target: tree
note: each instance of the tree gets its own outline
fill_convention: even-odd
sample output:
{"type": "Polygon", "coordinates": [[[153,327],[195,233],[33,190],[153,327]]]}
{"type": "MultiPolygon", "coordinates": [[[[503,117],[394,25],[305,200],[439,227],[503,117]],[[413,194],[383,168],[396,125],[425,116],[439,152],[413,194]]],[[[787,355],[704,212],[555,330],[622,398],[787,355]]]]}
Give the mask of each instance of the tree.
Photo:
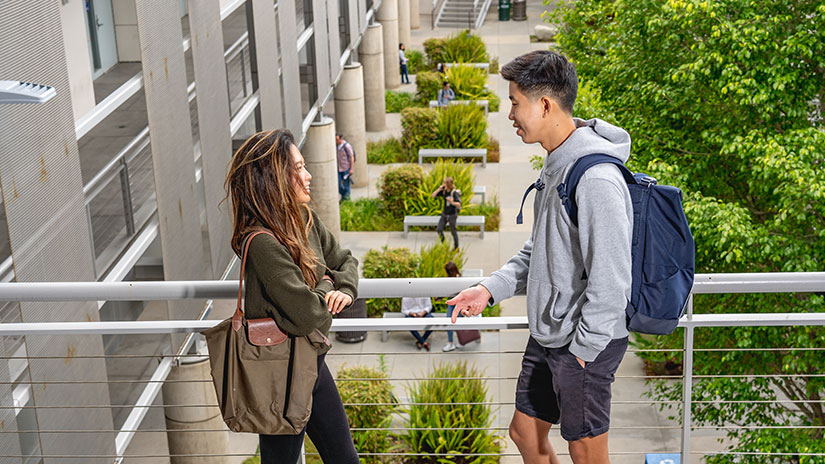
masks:
{"type": "MultiPolygon", "coordinates": [[[[562,25],[558,40],[561,50],[575,62],[581,80],[587,84],[587,111],[628,129],[634,142],[630,167],[650,173],[664,183],[681,187],[685,195],[685,207],[697,244],[697,272],[819,271],[825,254],[825,136],[821,116],[825,99],[825,5],[822,1],[678,0],[563,0],[545,19],[562,25]]],[[[699,375],[732,374],[739,377],[703,378],[694,386],[694,422],[726,429],[731,452],[787,453],[773,456],[708,456],[707,462],[823,462],[822,456],[791,456],[795,453],[825,453],[825,378],[825,355],[814,349],[825,347],[825,327],[759,328],[745,327],[696,330],[696,347],[719,351],[696,351],[694,372],[699,375]],[[755,428],[793,425],[796,429],[755,428]],[[746,351],[752,348],[783,348],[775,350],[746,351]]],[[[762,294],[758,295],[699,295],[695,300],[696,312],[825,312],[825,298],[811,294],[762,294]]],[[[667,337],[637,338],[636,343],[646,348],[681,348],[681,331],[667,337]]],[[[681,383],[656,382],[652,395],[659,400],[681,400],[681,383]]],[[[647,361],[680,364],[681,355],[647,354],[647,361]]]]}

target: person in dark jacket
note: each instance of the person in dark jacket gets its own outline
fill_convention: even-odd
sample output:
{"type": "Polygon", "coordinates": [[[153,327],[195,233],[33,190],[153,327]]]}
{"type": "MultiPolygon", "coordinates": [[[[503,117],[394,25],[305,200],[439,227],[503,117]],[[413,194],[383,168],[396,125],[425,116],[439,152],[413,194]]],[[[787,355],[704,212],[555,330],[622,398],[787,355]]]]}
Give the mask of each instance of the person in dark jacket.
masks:
{"type": "Polygon", "coordinates": [[[454,242],[454,248],[457,249],[459,245],[457,230],[456,225],[458,213],[461,207],[461,194],[455,187],[453,178],[449,177],[445,177],[441,186],[430,195],[434,198],[439,197],[444,197],[444,206],[436,229],[441,241],[444,240],[443,230],[448,222],[454,242]]]}
{"type": "MultiPolygon", "coordinates": [[[[311,176],[291,133],[286,129],[258,132],[247,140],[233,156],[226,184],[233,211],[232,249],[240,256],[245,240],[254,231],[267,228],[275,237],[261,233],[250,242],[245,278],[245,299],[246,317],[250,319],[272,317],[282,330],[292,336],[303,336],[317,330],[328,336],[332,316],[349,306],[357,298],[358,263],[349,250],[343,249],[309,206],[311,176]]],[[[324,359],[328,347],[319,349],[317,379],[313,391],[311,416],[305,430],[297,435],[259,435],[261,463],[297,462],[303,442],[304,433],[308,433],[325,463],[359,464],[340,396],[324,359]]]]}

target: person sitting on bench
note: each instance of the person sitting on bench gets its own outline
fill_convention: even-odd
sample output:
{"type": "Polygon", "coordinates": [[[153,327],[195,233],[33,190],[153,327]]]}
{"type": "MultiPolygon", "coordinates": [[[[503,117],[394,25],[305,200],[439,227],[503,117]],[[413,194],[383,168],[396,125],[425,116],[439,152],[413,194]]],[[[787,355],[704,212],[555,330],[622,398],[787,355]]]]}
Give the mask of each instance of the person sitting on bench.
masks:
{"type": "MultiPolygon", "coordinates": [[[[401,312],[407,317],[432,317],[433,306],[429,297],[403,297],[401,304],[401,312]]],[[[420,350],[423,346],[428,352],[430,349],[430,344],[426,341],[433,331],[427,330],[423,336],[416,330],[412,330],[411,333],[416,339],[416,347],[420,350]]]]}

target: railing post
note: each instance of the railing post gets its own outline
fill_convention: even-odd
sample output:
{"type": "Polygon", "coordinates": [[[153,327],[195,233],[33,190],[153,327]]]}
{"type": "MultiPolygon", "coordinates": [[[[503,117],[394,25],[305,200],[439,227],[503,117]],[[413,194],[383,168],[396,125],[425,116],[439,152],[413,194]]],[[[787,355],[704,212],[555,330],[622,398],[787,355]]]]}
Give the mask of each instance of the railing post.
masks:
{"type": "Polygon", "coordinates": [[[90,205],[86,203],[86,211],[87,221],[89,232],[89,238],[91,250],[92,257],[92,261],[93,269],[95,277],[99,277],[98,276],[96,265],[96,254],[94,236],[91,216],[90,205]]]}
{"type": "Polygon", "coordinates": [[[691,426],[692,408],[692,379],[693,359],[694,337],[694,327],[692,323],[693,315],[693,295],[691,294],[688,299],[686,312],[688,324],[684,328],[685,332],[683,364],[683,397],[682,438],[681,463],[689,463],[690,453],[691,426]]]}
{"type": "Polygon", "coordinates": [[[241,63],[241,72],[243,89],[243,93],[244,97],[248,96],[247,84],[246,73],[246,68],[244,56],[244,48],[241,48],[239,55],[241,63]]]}
{"type": "Polygon", "coordinates": [[[132,236],[135,232],[135,226],[133,208],[131,194],[130,181],[128,167],[125,156],[120,160],[121,166],[121,170],[120,174],[124,212],[127,231],[127,236],[132,236]]]}

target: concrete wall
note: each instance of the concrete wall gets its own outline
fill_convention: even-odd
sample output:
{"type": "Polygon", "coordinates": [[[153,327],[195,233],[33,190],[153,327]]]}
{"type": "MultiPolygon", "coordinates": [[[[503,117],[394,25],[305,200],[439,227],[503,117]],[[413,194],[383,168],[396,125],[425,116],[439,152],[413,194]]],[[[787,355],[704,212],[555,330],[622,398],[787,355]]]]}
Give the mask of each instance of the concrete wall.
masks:
{"type": "Polygon", "coordinates": [[[118,60],[122,62],[137,62],[141,59],[135,0],[112,0],[112,5],[115,23],[115,31],[118,54],[118,60]]]}
{"type": "Polygon", "coordinates": [[[70,0],[65,4],[61,5],[60,12],[61,22],[65,47],[74,120],[78,119],[94,108],[95,102],[87,33],[84,14],[85,13],[83,0],[70,0]]]}

